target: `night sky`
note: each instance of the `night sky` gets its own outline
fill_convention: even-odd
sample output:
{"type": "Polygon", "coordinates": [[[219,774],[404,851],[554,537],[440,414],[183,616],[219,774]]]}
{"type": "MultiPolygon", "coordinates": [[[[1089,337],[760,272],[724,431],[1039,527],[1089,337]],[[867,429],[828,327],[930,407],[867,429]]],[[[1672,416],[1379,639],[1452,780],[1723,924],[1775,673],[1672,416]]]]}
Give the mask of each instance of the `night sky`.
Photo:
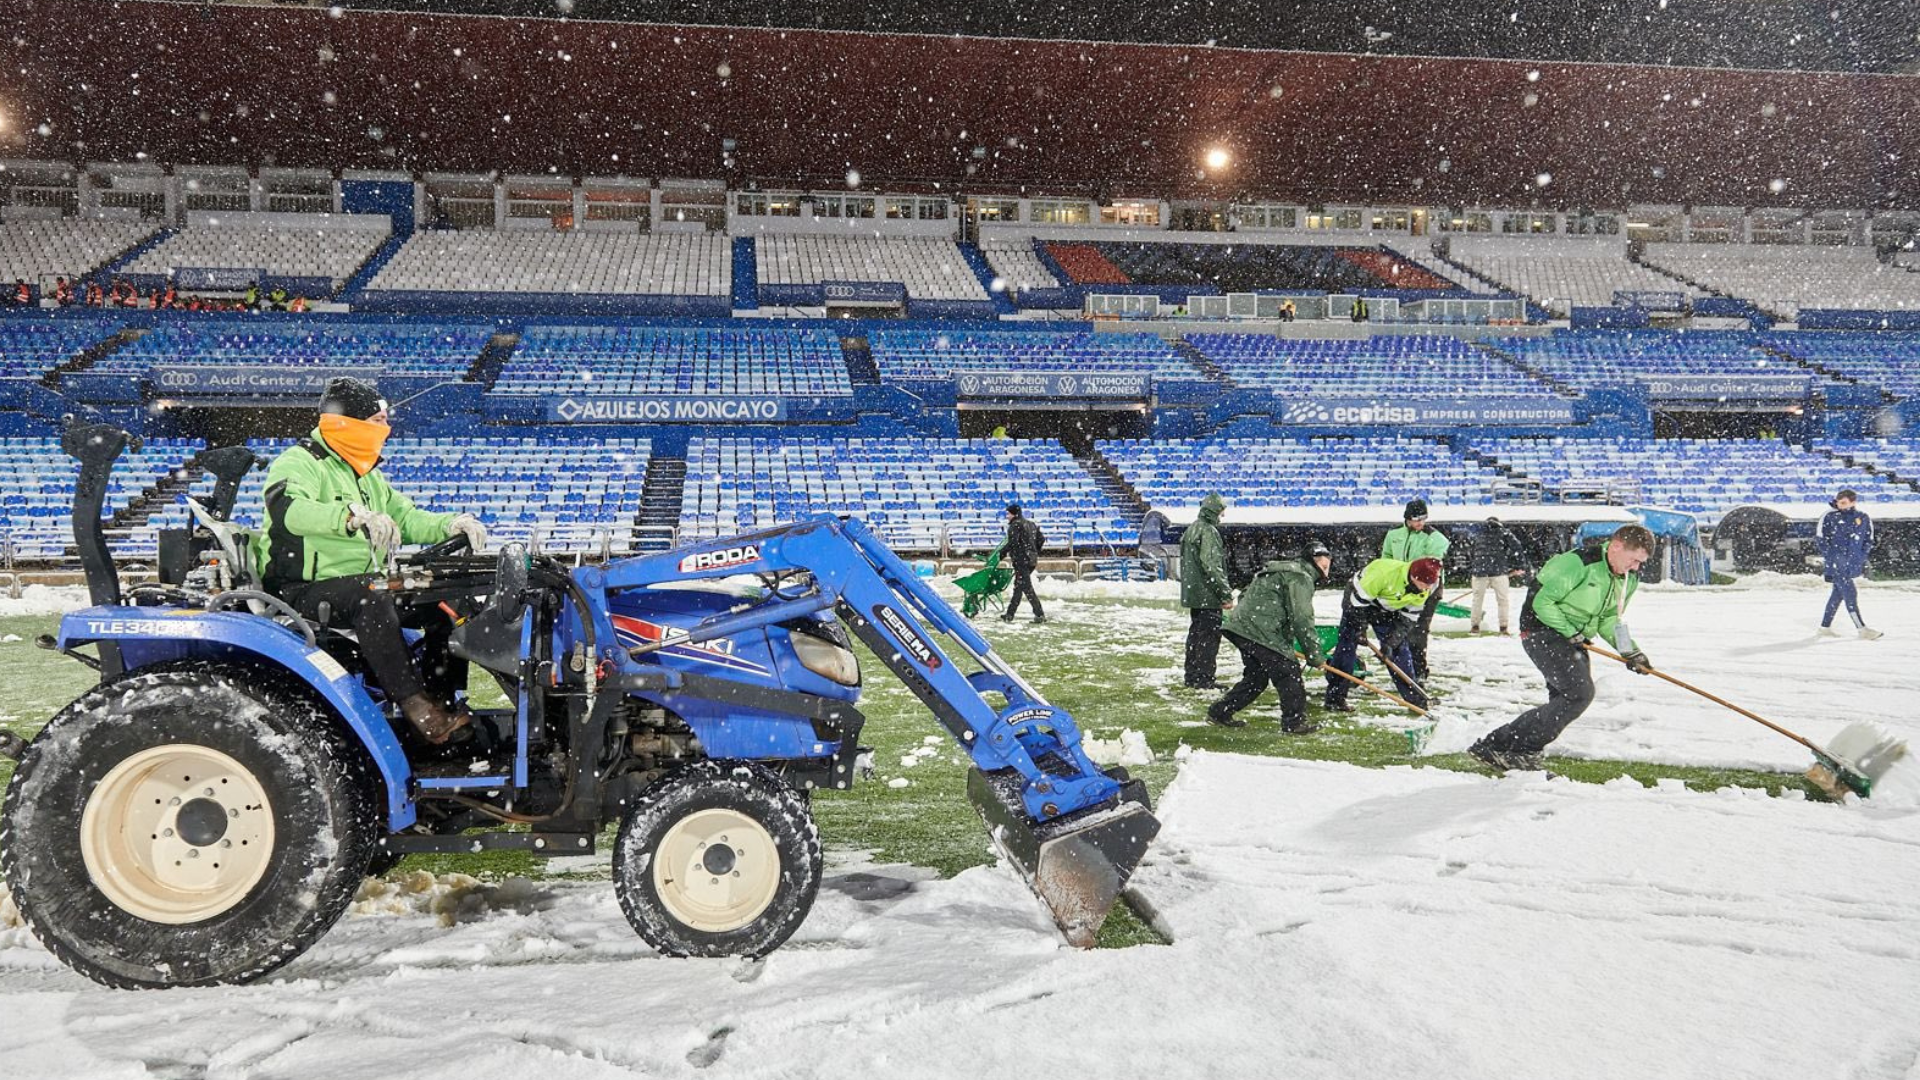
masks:
{"type": "Polygon", "coordinates": [[[1169,0],[1147,4],[1111,0],[922,0],[886,4],[836,0],[697,0],[355,0],[349,8],[548,16],[652,22],[1134,42],[1211,43],[1223,46],[1332,52],[1582,61],[1711,67],[1920,73],[1920,0],[1337,0],[1169,0]]]}

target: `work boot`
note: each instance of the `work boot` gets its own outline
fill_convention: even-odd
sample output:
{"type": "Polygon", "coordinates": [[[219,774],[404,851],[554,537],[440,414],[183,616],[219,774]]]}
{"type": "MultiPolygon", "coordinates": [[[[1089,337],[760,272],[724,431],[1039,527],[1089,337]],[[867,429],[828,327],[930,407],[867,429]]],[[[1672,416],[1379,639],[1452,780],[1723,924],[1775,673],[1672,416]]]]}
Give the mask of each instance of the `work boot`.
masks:
{"type": "Polygon", "coordinates": [[[1859,638],[1865,640],[1873,640],[1878,639],[1884,636],[1882,632],[1863,625],[1859,627],[1858,634],[1859,638]]]}
{"type": "Polygon", "coordinates": [[[1502,625],[1498,631],[1500,636],[1510,636],[1510,628],[1506,625],[1502,625]]]}
{"type": "Polygon", "coordinates": [[[1483,633],[1480,623],[1472,623],[1470,626],[1470,633],[1476,635],[1483,633]]]}
{"type": "Polygon", "coordinates": [[[418,694],[400,701],[401,711],[414,730],[429,743],[438,746],[446,743],[459,731],[471,724],[471,716],[464,704],[455,710],[450,710],[424,693],[418,694]]]}
{"type": "Polygon", "coordinates": [[[1282,728],[1283,733],[1293,735],[1305,735],[1314,733],[1320,730],[1320,725],[1309,719],[1302,718],[1291,721],[1283,721],[1282,728]]]}
{"type": "Polygon", "coordinates": [[[1206,718],[1209,722],[1218,726],[1233,728],[1246,728],[1246,722],[1229,713],[1219,711],[1216,705],[1208,708],[1206,714],[1206,718]]]}
{"type": "Polygon", "coordinates": [[[1823,625],[1816,631],[1816,637],[1825,638],[1837,638],[1840,636],[1839,632],[1829,625],[1823,625]]]}
{"type": "Polygon", "coordinates": [[[1343,697],[1336,697],[1329,693],[1323,700],[1323,706],[1326,710],[1348,713],[1355,711],[1354,707],[1343,697]]]}
{"type": "Polygon", "coordinates": [[[1483,743],[1477,742],[1469,747],[1468,753],[1480,762],[1500,771],[1537,771],[1543,768],[1544,756],[1541,752],[1498,750],[1487,746],[1483,743]]]}

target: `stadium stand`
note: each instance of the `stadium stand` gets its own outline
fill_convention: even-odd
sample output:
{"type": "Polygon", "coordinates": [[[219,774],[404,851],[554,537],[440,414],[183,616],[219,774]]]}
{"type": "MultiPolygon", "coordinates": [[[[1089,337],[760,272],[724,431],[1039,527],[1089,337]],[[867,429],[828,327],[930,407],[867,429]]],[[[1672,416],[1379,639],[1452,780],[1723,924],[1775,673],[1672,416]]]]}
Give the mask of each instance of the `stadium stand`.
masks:
{"type": "MultiPolygon", "coordinates": [[[[494,436],[482,438],[392,439],[383,450],[382,471],[397,490],[427,511],[470,511],[487,523],[492,542],[536,542],[542,551],[623,554],[632,550],[633,528],[651,450],[648,439],[566,440],[494,436]]],[[[234,520],[254,529],[263,523],[265,464],[247,475],[235,504],[234,520]]],[[[152,552],[155,529],[183,527],[190,518],[182,496],[152,518],[127,544],[128,552],[152,552]]],[[[290,443],[284,440],[248,443],[267,463],[290,443]]],[[[186,492],[203,500],[212,494],[212,479],[201,475],[186,492]]]]}
{"type": "Polygon", "coordinates": [[[0,225],[0,280],[9,283],[21,278],[32,284],[50,284],[57,275],[74,279],[98,269],[152,235],[157,229],[150,224],[65,218],[54,220],[9,222],[0,225]]]}
{"type": "Polygon", "coordinates": [[[794,235],[764,235],[756,239],[757,272],[762,285],[815,285],[826,281],[901,282],[911,298],[935,300],[986,300],[989,295],[955,244],[951,240],[928,238],[889,238],[794,235]]]}
{"type": "Polygon", "coordinates": [[[596,326],[537,326],[528,329],[492,389],[505,394],[624,394],[681,395],[770,394],[818,397],[852,395],[851,381],[838,337],[826,330],[665,328],[596,326]]]}
{"type": "Polygon", "coordinates": [[[1543,439],[1472,440],[1470,449],[1523,476],[1539,480],[1548,493],[1564,501],[1611,500],[1663,507],[1712,517],[1744,504],[1825,503],[1839,488],[1852,487],[1870,501],[1920,501],[1920,493],[1815,453],[1777,441],[1728,439],[1557,438],[1543,439]]]}
{"type": "Polygon", "coordinates": [[[1451,259],[1531,299],[1555,315],[1565,317],[1573,306],[1612,306],[1615,291],[1649,291],[1703,295],[1705,291],[1628,260],[1625,247],[1617,242],[1535,239],[1513,240],[1455,237],[1450,244],[1451,259]]]}
{"type": "Polygon", "coordinates": [[[1023,239],[981,240],[980,247],[994,273],[1016,292],[1037,288],[1057,288],[1063,283],[1041,262],[1030,240],[1023,239]]]}
{"type": "Polygon", "coordinates": [[[1627,385],[1646,375],[1810,375],[1818,386],[1832,381],[1764,349],[1760,338],[1746,331],[1612,331],[1566,330],[1544,336],[1491,338],[1486,343],[1557,379],[1582,388],[1627,385]]]}
{"type": "Polygon", "coordinates": [[[731,247],[725,235],[670,233],[643,235],[591,232],[462,230],[417,232],[367,284],[367,290],[711,296],[731,294],[731,247]]]}
{"type": "Polygon", "coordinates": [[[26,321],[0,321],[0,378],[38,378],[85,350],[110,338],[122,328],[118,322],[26,321]]]}
{"type": "Polygon", "coordinates": [[[887,543],[904,551],[931,552],[947,546],[978,551],[997,545],[1005,534],[1005,505],[1018,501],[1047,534],[1049,547],[1127,545],[1136,535],[1088,473],[1057,444],[1027,440],[881,439],[772,439],[696,438],[689,444],[681,521],[682,540],[710,538],[818,513],[858,514],[870,523],[887,543]]]}
{"type": "Polygon", "coordinates": [[[140,375],[157,365],[294,366],[357,368],[388,375],[457,378],[465,373],[491,336],[491,328],[474,324],[404,324],[328,322],[322,325],[284,322],[266,323],[237,319],[161,325],[94,364],[88,373],[140,375]]]}
{"type": "Polygon", "coordinates": [[[124,273],[172,275],[179,268],[258,268],[268,275],[329,279],[331,292],[338,291],[347,279],[374,254],[390,233],[390,228],[261,227],[220,225],[192,227],[179,230],[123,267],[124,273]]]}
{"type": "Polygon", "coordinates": [[[1048,252],[1078,284],[1130,284],[1238,292],[1266,290],[1330,290],[1406,288],[1455,289],[1457,285],[1379,248],[1355,249],[1328,246],[1244,243],[1234,244],[1200,244],[1100,242],[1086,244],[1048,243],[1048,252]]]}
{"type": "Polygon", "coordinates": [[[1457,455],[1438,440],[1390,437],[1293,439],[1229,438],[1173,441],[1121,440],[1098,442],[1097,448],[1142,498],[1155,508],[1190,507],[1206,492],[1217,491],[1235,507],[1321,507],[1361,505],[1400,506],[1415,496],[1436,504],[1469,505],[1492,503],[1492,491],[1502,477],[1491,468],[1457,455]]]}
{"type": "MultiPolygon", "coordinates": [[[[78,464],[63,452],[59,438],[9,437],[0,441],[0,546],[10,545],[17,558],[59,558],[73,542],[72,511],[78,464]]],[[[199,440],[157,438],[148,440],[140,451],[130,451],[121,458],[110,479],[104,509],[110,519],[178,470],[204,446],[199,440]]],[[[131,555],[152,554],[151,541],[143,547],[137,544],[126,551],[131,555]]]]}
{"type": "Polygon", "coordinates": [[[869,334],[869,348],[883,378],[890,381],[947,379],[960,372],[1033,370],[1051,372],[1142,373],[1170,381],[1205,381],[1205,376],[1158,334],[1128,333],[879,329],[869,334]]]}
{"type": "Polygon", "coordinates": [[[1803,308],[1886,310],[1920,310],[1920,274],[1881,262],[1872,248],[1795,245],[1751,245],[1654,243],[1647,245],[1644,260],[1718,291],[1751,301],[1763,308],[1792,318],[1803,308]]]}
{"type": "Polygon", "coordinates": [[[1216,363],[1239,385],[1302,393],[1362,393],[1531,396],[1551,394],[1554,390],[1501,358],[1459,339],[1437,336],[1385,335],[1362,339],[1295,339],[1253,334],[1191,334],[1187,341],[1216,363]]]}
{"type": "Polygon", "coordinates": [[[1859,333],[1811,332],[1778,332],[1762,335],[1760,341],[1765,345],[1839,375],[1874,385],[1900,398],[1920,395],[1920,333],[1859,333]]]}

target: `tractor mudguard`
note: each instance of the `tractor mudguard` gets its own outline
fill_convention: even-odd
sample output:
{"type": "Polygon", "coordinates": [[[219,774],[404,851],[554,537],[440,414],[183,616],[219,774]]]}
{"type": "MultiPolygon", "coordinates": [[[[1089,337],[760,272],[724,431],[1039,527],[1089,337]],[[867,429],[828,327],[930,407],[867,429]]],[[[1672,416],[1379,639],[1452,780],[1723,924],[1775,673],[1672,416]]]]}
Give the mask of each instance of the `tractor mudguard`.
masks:
{"type": "Polygon", "coordinates": [[[343,719],[368,754],[386,786],[388,830],[397,832],[414,824],[417,812],[409,797],[412,769],[389,723],[356,678],[323,650],[308,647],[299,634],[252,614],[155,607],[99,606],[68,613],[62,620],[57,644],[63,649],[102,641],[117,647],[127,671],[166,662],[189,659],[232,660],[237,653],[262,659],[315,690],[343,719]]]}

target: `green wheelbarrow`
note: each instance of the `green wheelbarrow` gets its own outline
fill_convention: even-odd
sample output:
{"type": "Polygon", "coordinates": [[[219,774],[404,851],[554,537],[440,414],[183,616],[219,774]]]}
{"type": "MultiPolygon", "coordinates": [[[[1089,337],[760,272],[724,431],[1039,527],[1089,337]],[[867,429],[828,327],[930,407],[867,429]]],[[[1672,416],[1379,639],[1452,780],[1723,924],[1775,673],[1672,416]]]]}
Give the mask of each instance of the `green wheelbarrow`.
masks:
{"type": "Polygon", "coordinates": [[[975,617],[982,608],[997,601],[1013,578],[1013,571],[1000,566],[1000,551],[996,550],[986,558],[984,565],[979,569],[955,579],[955,584],[964,594],[962,609],[964,615],[969,618],[975,617]]]}

